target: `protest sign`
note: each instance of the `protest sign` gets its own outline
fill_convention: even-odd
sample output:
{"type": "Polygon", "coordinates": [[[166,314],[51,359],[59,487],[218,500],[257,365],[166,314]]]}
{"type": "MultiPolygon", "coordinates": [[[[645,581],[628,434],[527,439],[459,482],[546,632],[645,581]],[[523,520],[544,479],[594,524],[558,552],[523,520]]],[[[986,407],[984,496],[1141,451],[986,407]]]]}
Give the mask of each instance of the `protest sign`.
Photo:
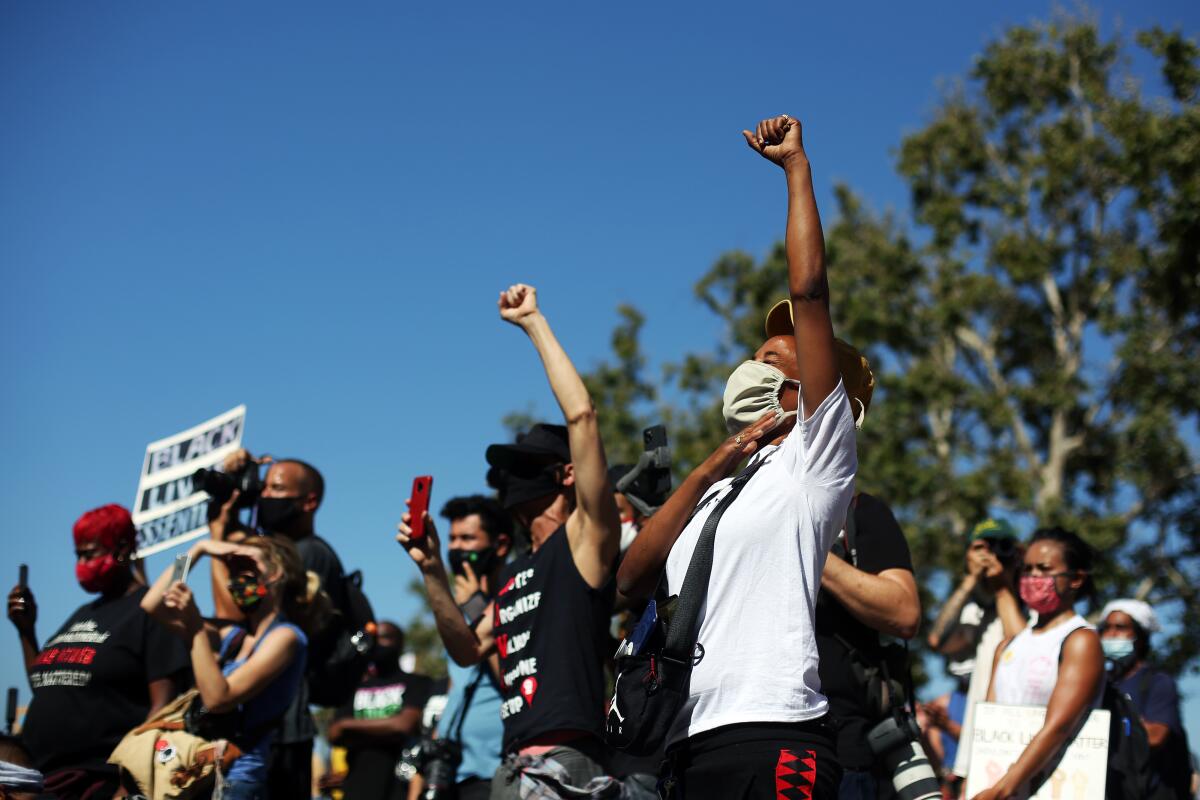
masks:
{"type": "MultiPolygon", "coordinates": [[[[967,778],[965,797],[971,797],[998,782],[1041,728],[1045,717],[1045,707],[1003,705],[992,703],[979,703],[975,709],[970,768],[967,778]]],[[[1110,712],[1102,709],[1091,712],[1081,729],[1049,772],[1049,777],[1042,781],[1031,796],[1027,788],[1017,797],[1041,800],[1104,800],[1107,773],[1110,712]]]]}
{"type": "Polygon", "coordinates": [[[194,472],[201,468],[219,467],[226,456],[240,448],[244,426],[246,407],[242,405],[178,434],[151,443],[147,446],[132,515],[133,521],[138,528],[137,556],[144,557],[206,534],[209,494],[202,492],[193,493],[192,480],[194,472]]]}

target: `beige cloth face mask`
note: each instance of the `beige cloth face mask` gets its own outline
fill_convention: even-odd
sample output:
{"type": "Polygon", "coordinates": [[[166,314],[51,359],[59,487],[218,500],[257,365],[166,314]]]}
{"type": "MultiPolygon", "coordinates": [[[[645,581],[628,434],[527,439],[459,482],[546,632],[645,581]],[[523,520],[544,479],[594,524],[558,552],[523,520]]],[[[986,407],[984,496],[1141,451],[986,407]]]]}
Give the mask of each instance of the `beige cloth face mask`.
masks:
{"type": "Polygon", "coordinates": [[[779,414],[779,422],[798,413],[796,410],[784,411],[780,403],[780,394],[784,383],[792,383],[799,387],[799,381],[788,378],[777,368],[762,362],[748,360],[739,365],[729,377],[723,399],[723,414],[727,428],[731,434],[737,434],[772,410],[779,414]]]}

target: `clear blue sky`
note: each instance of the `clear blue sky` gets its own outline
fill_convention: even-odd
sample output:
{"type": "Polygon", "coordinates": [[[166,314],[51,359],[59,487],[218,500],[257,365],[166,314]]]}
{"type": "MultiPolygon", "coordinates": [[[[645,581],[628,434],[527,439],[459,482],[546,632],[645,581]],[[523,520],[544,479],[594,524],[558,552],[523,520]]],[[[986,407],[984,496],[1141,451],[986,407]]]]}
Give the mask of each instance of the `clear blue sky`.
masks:
{"type": "MultiPolygon", "coordinates": [[[[496,317],[495,293],[516,279],[538,285],[545,310],[576,362],[585,369],[605,355],[617,303],[631,300],[648,314],[644,343],[659,361],[713,342],[714,323],[692,298],[691,285],[724,249],[764,252],[781,234],[784,196],[778,172],[745,148],[738,131],[767,115],[788,112],[804,120],[821,203],[829,214],[833,181],[847,181],[878,208],[907,206],[892,167],[894,146],[929,116],[943,82],[965,73],[981,46],[1006,26],[1048,16],[1049,2],[801,5],[580,4],[42,3],[29,0],[0,8],[0,241],[4,459],[0,495],[6,513],[0,571],[12,575],[26,561],[41,607],[40,634],[46,636],[86,597],[73,581],[70,524],[81,511],[109,501],[131,504],[145,444],[245,402],[248,443],[253,451],[304,457],[323,469],[330,487],[317,525],[351,567],[362,568],[377,611],[404,621],[415,607],[403,589],[415,572],[391,538],[405,492],[414,474],[435,474],[434,501],[483,488],[483,448],[503,437],[501,414],[530,406],[549,414],[553,403],[529,343],[496,317]]],[[[1103,24],[1129,32],[1153,24],[1200,29],[1200,9],[1190,2],[1099,3],[1103,24]]],[[[15,646],[2,648],[0,681],[26,689],[15,646]]],[[[1191,680],[1187,717],[1200,738],[1200,684],[1191,680]]]]}

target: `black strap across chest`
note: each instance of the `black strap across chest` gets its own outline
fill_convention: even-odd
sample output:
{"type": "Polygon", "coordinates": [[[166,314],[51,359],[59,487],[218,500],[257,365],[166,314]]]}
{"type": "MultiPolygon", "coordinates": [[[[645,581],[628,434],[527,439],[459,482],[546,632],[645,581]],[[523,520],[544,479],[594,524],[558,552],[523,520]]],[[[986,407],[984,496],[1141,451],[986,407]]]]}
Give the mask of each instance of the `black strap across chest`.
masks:
{"type": "MultiPolygon", "coordinates": [[[[753,476],[769,459],[763,458],[749,466],[732,481],[728,491],[708,516],[697,540],[678,598],[677,606],[672,615],[662,656],[681,663],[691,661],[699,631],[699,612],[706,599],[714,556],[716,530],[721,518],[753,476]]],[[[708,504],[718,493],[713,493],[696,507],[697,512],[708,504]]]]}

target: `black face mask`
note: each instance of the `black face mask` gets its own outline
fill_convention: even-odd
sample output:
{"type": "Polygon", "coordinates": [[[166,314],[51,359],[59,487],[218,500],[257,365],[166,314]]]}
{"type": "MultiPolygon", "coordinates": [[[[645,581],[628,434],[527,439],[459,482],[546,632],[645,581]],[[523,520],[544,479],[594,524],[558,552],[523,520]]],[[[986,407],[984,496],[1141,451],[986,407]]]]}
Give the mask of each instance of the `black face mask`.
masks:
{"type": "Polygon", "coordinates": [[[448,558],[450,569],[453,574],[461,576],[466,576],[464,565],[469,563],[477,578],[487,574],[495,563],[496,557],[496,547],[487,547],[477,550],[471,551],[459,549],[450,549],[448,558]]]}
{"type": "Polygon", "coordinates": [[[400,669],[399,665],[400,649],[396,647],[384,647],[377,644],[371,650],[370,660],[379,674],[389,674],[400,669]]]}
{"type": "Polygon", "coordinates": [[[300,506],[301,497],[260,497],[257,504],[257,525],[267,532],[287,533],[292,529],[302,513],[300,506]]]}

